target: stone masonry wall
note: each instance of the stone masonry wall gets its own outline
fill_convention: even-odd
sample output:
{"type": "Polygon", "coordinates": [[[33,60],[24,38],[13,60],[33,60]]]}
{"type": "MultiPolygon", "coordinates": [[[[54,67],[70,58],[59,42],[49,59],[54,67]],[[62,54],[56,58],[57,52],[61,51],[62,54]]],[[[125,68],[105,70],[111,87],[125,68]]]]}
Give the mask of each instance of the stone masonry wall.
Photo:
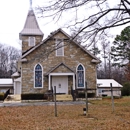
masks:
{"type": "MultiPolygon", "coordinates": [[[[22,52],[24,52],[31,48],[33,46],[28,46],[29,44],[29,38],[28,40],[29,36],[21,36],[22,42],[22,52]]],[[[39,44],[42,40],[43,37],[41,36],[35,36],[35,45],[39,44]]],[[[34,37],[33,35],[32,37],[34,37]]]]}
{"type": "MultiPolygon", "coordinates": [[[[75,72],[77,67],[80,63],[85,67],[85,79],[87,82],[89,88],[96,88],[96,65],[92,63],[91,62],[91,61],[93,58],[80,48],[74,43],[73,42],[68,44],[68,41],[66,40],[64,42],[64,56],[56,56],[56,52],[51,50],[55,49],[55,41],[53,38],[59,37],[65,39],[67,39],[67,38],[64,34],[60,33],[59,33],[49,40],[44,44],[39,47],[31,53],[28,55],[26,57],[28,61],[26,63],[22,63],[22,93],[40,93],[45,92],[48,88],[48,78],[45,74],[59,64],[63,62],[64,63],[75,72]],[[34,66],[39,63],[42,65],[43,69],[44,80],[43,84],[43,88],[39,89],[38,88],[34,88],[34,66]]],[[[63,67],[61,67],[60,73],[61,71],[64,72],[68,70],[63,67]]],[[[70,81],[71,78],[72,80],[72,77],[69,77],[69,84],[73,84],[70,81]]],[[[55,72],[58,72],[56,69],[55,72]]]]}

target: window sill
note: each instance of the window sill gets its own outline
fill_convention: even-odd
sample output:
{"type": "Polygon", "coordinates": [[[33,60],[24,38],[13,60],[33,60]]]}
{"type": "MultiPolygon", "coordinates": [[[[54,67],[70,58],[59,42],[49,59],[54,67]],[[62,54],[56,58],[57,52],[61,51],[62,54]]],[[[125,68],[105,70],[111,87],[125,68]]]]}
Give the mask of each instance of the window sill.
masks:
{"type": "Polygon", "coordinates": [[[34,87],[34,89],[42,89],[44,87],[34,87]]]}

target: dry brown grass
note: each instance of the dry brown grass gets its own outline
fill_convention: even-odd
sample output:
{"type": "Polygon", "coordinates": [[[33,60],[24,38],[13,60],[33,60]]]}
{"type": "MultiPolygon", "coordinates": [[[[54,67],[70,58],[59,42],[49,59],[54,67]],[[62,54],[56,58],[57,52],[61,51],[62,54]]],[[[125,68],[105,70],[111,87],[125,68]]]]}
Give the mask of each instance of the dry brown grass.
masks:
{"type": "Polygon", "coordinates": [[[58,109],[58,117],[54,117],[54,106],[33,106],[13,107],[0,107],[0,130],[130,130],[130,97],[128,98],[129,97],[125,98],[119,99],[114,100],[115,106],[115,111],[114,113],[112,112],[111,101],[110,99],[105,99],[101,101],[91,101],[91,105],[89,105],[89,109],[88,116],[83,116],[83,109],[84,105],[62,105],[58,106],[57,111],[58,109]]]}

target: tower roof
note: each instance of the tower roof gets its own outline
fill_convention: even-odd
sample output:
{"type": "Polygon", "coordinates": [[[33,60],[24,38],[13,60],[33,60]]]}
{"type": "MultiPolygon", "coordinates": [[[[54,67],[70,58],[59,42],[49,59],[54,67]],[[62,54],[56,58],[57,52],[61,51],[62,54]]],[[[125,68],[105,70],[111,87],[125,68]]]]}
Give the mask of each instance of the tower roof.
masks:
{"type": "Polygon", "coordinates": [[[28,11],[28,13],[25,24],[23,29],[20,33],[20,35],[41,35],[42,37],[43,34],[41,30],[40,29],[38,24],[33,10],[32,9],[28,11]]]}

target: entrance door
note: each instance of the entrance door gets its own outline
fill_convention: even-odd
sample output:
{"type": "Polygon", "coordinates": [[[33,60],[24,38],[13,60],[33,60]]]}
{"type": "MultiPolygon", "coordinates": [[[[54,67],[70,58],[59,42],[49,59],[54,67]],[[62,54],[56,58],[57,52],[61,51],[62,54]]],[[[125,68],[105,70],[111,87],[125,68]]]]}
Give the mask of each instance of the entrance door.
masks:
{"type": "Polygon", "coordinates": [[[63,93],[68,94],[68,76],[53,76],[52,79],[52,85],[54,89],[54,86],[56,86],[56,93],[63,93]]]}

